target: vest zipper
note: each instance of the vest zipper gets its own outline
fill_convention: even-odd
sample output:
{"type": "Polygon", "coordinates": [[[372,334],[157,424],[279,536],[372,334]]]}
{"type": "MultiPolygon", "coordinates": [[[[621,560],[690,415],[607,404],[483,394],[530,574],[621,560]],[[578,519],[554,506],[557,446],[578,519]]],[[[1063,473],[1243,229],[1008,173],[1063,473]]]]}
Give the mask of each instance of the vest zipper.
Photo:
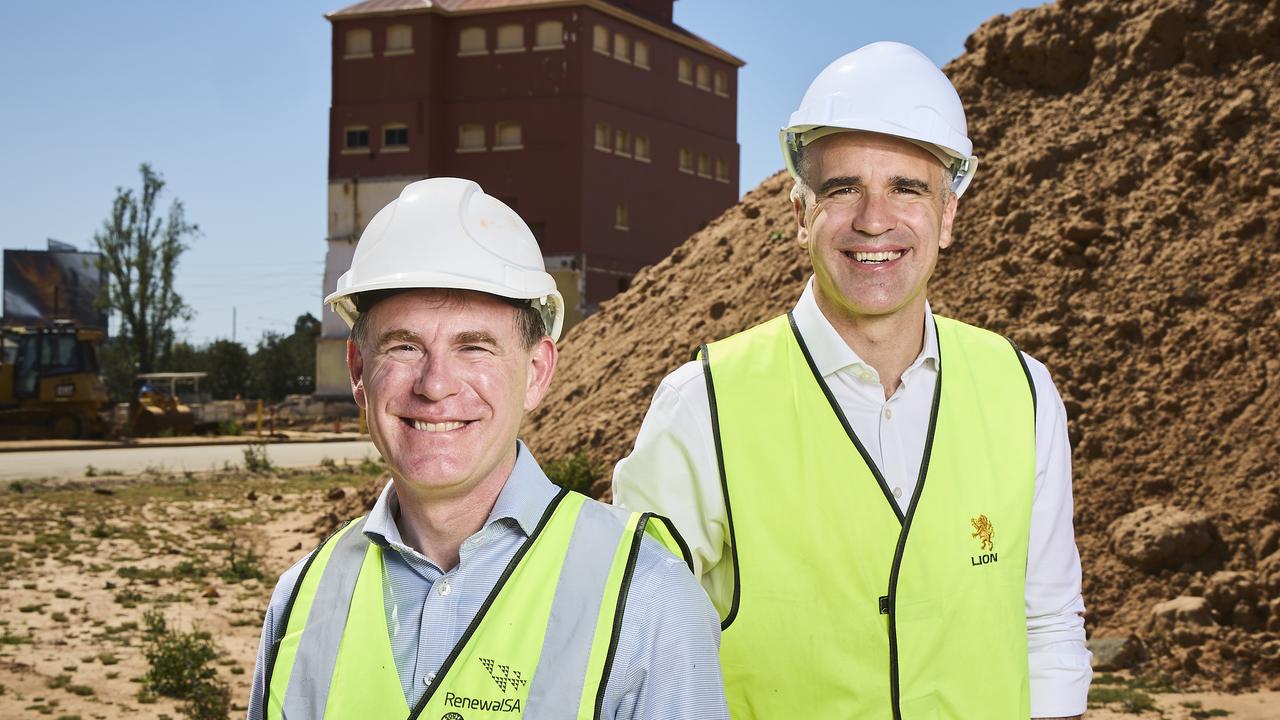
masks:
{"type": "MultiPolygon", "coordinates": [[[[796,324],[793,314],[789,312],[787,316],[794,337],[816,381],[846,433],[877,481],[887,501],[899,520],[901,527],[890,571],[887,601],[881,597],[879,609],[883,614],[887,605],[890,666],[890,685],[893,720],[902,720],[900,704],[900,684],[896,627],[896,602],[898,578],[912,519],[924,489],[939,410],[942,381],[942,365],[940,340],[936,381],[925,445],[916,487],[907,511],[904,515],[894,498],[882,473],[856,435],[827,384],[818,370],[796,324]]],[[[936,322],[931,316],[927,319],[934,324],[937,337],[936,322]]]]}

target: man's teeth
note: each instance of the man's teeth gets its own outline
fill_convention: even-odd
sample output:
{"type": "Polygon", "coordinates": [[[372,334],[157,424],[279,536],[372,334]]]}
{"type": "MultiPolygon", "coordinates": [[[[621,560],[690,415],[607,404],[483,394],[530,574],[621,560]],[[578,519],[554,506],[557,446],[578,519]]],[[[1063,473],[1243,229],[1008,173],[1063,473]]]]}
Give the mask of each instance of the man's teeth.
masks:
{"type": "Polygon", "coordinates": [[[880,252],[854,252],[854,258],[859,262],[885,262],[895,260],[902,256],[905,251],[884,251],[880,252]]]}
{"type": "Polygon", "coordinates": [[[438,423],[430,423],[417,420],[413,420],[413,425],[416,430],[430,432],[445,432],[457,429],[462,427],[464,423],[459,421],[438,423]]]}

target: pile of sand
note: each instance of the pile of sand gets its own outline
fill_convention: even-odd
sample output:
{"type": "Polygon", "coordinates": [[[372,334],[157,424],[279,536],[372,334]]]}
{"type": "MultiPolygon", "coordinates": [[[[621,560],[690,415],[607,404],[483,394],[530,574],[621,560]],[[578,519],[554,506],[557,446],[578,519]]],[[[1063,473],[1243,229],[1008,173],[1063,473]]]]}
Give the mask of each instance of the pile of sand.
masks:
{"type": "MultiPolygon", "coordinates": [[[[1110,662],[1168,676],[1182,688],[1280,686],[1280,380],[1280,184],[1280,1],[1182,2],[1096,0],[1046,6],[992,19],[967,40],[965,54],[946,67],[965,101],[981,168],[959,208],[956,245],[944,253],[930,294],[936,311],[1010,335],[1051,369],[1068,408],[1075,466],[1076,520],[1091,635],[1124,645],[1110,662]],[[1140,526],[1146,517],[1186,518],[1186,525],[1140,526]],[[1125,519],[1132,512],[1157,503],[1165,508],[1125,519]],[[1177,608],[1155,606],[1186,595],[1177,608]]],[[[657,384],[701,342],[723,337],[790,308],[808,274],[807,260],[795,241],[784,176],[772,177],[660,263],[639,273],[630,288],[568,334],[551,394],[523,433],[544,461],[587,448],[595,459],[611,464],[628,451],[657,384]]]]}

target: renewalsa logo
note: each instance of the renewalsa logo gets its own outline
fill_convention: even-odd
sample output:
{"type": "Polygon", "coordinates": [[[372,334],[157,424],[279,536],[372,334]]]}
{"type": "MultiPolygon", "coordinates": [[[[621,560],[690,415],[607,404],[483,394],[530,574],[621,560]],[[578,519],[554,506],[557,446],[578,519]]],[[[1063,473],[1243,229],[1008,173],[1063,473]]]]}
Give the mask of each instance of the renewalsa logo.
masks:
{"type": "Polygon", "coordinates": [[[496,663],[493,659],[478,658],[500,690],[507,694],[509,688],[517,690],[528,683],[518,670],[512,671],[509,666],[496,663]]]}
{"type": "MultiPolygon", "coordinates": [[[[450,691],[446,691],[444,702],[445,707],[488,712],[520,713],[522,709],[522,703],[519,698],[501,697],[492,699],[471,697],[456,694],[450,691]]],[[[457,717],[451,718],[447,715],[443,720],[462,720],[462,716],[457,713],[450,714],[457,717]]]]}

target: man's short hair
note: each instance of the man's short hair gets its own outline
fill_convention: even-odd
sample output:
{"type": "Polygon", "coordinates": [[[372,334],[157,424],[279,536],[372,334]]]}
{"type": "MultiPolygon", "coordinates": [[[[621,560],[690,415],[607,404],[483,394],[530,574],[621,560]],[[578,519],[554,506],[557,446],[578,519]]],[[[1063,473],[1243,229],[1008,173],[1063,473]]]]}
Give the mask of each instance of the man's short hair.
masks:
{"type": "MultiPolygon", "coordinates": [[[[525,350],[529,350],[543,338],[548,335],[541,314],[531,301],[491,295],[509,304],[516,309],[515,327],[525,350]]],[[[410,289],[396,289],[370,291],[357,294],[354,298],[354,303],[359,314],[351,330],[351,338],[359,349],[363,349],[367,340],[369,312],[375,304],[394,295],[410,289]]],[[[462,304],[465,300],[464,291],[452,289],[439,289],[444,296],[443,305],[462,304]]]]}

